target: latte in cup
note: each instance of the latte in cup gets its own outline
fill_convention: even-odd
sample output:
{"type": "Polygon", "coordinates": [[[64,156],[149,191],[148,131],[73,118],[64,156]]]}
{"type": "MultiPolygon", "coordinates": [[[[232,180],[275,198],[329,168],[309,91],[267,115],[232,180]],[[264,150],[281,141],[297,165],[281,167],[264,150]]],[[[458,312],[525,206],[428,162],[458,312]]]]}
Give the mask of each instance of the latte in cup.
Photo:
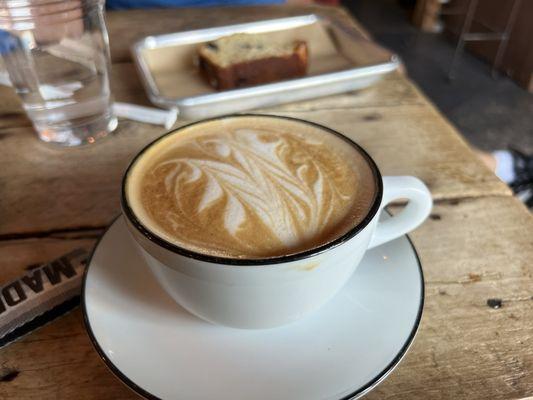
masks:
{"type": "Polygon", "coordinates": [[[260,259],[296,254],[319,247],[343,236],[365,219],[377,196],[378,178],[365,153],[356,145],[335,132],[313,124],[281,117],[243,115],[224,117],[193,124],[166,135],[145,149],[131,166],[125,179],[125,194],[128,205],[140,224],[151,233],[176,246],[201,254],[225,258],[260,259]]]}

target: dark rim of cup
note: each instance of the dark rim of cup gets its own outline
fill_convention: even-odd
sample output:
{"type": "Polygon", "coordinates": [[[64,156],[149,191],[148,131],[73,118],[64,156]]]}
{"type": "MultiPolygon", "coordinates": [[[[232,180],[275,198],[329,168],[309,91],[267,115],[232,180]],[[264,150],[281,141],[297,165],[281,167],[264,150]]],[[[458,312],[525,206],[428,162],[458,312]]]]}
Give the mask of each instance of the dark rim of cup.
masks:
{"type": "Polygon", "coordinates": [[[145,146],[132,160],[123,176],[121,191],[121,204],[124,215],[137,231],[150,241],[174,253],[190,258],[216,264],[257,266],[277,264],[302,260],[325,252],[346,242],[355,236],[366,227],[378,212],[383,194],[383,184],[381,175],[374,161],[363,148],[347,137],[332,129],[316,123],[291,117],[262,114],[246,113],[248,114],[232,114],[206,119],[188,124],[168,132],[145,146]],[[132,168],[145,151],[161,140],[182,130],[189,127],[211,121],[232,118],[240,118],[242,117],[251,117],[281,119],[289,120],[313,126],[337,136],[358,150],[371,168],[376,184],[376,189],[373,201],[366,216],[355,226],[343,235],[329,242],[311,249],[296,253],[292,253],[287,255],[267,258],[236,258],[213,256],[193,251],[177,245],[166,240],[152,232],[140,222],[129,205],[126,194],[127,178],[132,168]]]}

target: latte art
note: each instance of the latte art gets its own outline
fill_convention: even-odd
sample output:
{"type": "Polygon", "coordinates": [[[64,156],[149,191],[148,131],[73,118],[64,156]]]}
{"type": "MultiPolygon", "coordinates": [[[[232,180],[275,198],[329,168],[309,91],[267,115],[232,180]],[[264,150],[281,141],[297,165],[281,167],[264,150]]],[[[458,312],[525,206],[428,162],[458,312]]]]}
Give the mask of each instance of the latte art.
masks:
{"type": "MultiPolygon", "coordinates": [[[[155,165],[145,188],[164,182],[165,198],[173,201],[173,207],[158,213],[158,208],[151,212],[171,221],[174,236],[198,226],[208,229],[209,220],[202,218],[203,214],[209,215],[209,208],[216,208],[221,223],[230,237],[225,237],[234,243],[232,252],[249,246],[247,235],[239,235],[250,220],[258,221],[270,230],[269,241],[278,242],[290,248],[315,235],[326,227],[333,217],[333,209],[349,204],[350,194],[341,192],[334,179],[347,179],[347,176],[328,177],[330,171],[318,160],[314,160],[312,149],[313,143],[309,141],[299,142],[285,135],[274,136],[266,132],[242,129],[234,132],[192,140],[180,148],[186,155],[168,159],[155,165]],[[197,201],[190,203],[190,191],[197,193],[197,201]]],[[[203,241],[201,237],[196,240],[199,246],[203,241]]]]}
{"type": "MultiPolygon", "coordinates": [[[[251,122],[242,117],[231,124],[200,124],[191,130],[171,136],[155,146],[160,148],[144,159],[142,177],[137,179],[136,196],[140,202],[132,202],[135,214],[141,214],[149,229],[180,246],[204,253],[226,257],[270,257],[294,253],[318,246],[340,236],[361,219],[360,211],[367,208],[373,193],[365,193],[361,185],[361,156],[340,138],[300,127],[295,131],[291,124],[271,127],[251,122]]],[[[369,171],[363,171],[363,180],[368,178],[369,171]]]]}

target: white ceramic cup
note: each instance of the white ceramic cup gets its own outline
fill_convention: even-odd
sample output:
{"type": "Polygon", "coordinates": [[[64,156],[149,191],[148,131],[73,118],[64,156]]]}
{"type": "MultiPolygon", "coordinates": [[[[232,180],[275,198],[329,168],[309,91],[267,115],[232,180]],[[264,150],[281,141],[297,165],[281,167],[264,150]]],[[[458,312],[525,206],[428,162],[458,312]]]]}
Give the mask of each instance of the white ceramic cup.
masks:
{"type": "MultiPolygon", "coordinates": [[[[322,306],[338,292],[353,274],[364,255],[366,250],[402,236],[419,226],[429,215],[432,205],[431,195],[425,184],[417,178],[410,176],[390,176],[382,177],[375,163],[366,152],[353,142],[329,128],[322,127],[325,133],[339,135],[362,152],[374,172],[378,182],[375,200],[366,217],[343,236],[325,245],[297,254],[267,259],[238,259],[222,258],[193,252],[170,243],[150,232],[132,212],[125,194],[128,174],[132,166],[155,141],[139,153],[126,172],[122,185],[122,207],[129,230],[139,246],[142,255],[160,284],[173,299],[187,310],[201,318],[216,324],[239,328],[257,329],[281,326],[297,320],[322,306]],[[408,203],[400,213],[383,222],[377,222],[383,208],[398,199],[407,199],[408,203]]],[[[287,118],[285,117],[263,116],[269,118],[287,118]]]]}

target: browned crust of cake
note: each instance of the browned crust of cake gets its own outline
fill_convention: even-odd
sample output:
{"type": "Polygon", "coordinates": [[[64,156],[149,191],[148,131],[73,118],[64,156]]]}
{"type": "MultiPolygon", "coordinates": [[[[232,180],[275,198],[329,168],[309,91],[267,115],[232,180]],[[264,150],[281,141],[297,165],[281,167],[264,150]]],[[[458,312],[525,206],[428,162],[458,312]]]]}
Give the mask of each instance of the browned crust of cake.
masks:
{"type": "Polygon", "coordinates": [[[294,43],[294,49],[293,53],[287,56],[282,56],[270,57],[249,61],[236,63],[225,67],[221,67],[212,63],[208,58],[199,53],[199,67],[202,74],[212,87],[218,90],[225,90],[268,83],[300,77],[306,74],[308,58],[308,53],[307,44],[301,40],[294,43]]]}

